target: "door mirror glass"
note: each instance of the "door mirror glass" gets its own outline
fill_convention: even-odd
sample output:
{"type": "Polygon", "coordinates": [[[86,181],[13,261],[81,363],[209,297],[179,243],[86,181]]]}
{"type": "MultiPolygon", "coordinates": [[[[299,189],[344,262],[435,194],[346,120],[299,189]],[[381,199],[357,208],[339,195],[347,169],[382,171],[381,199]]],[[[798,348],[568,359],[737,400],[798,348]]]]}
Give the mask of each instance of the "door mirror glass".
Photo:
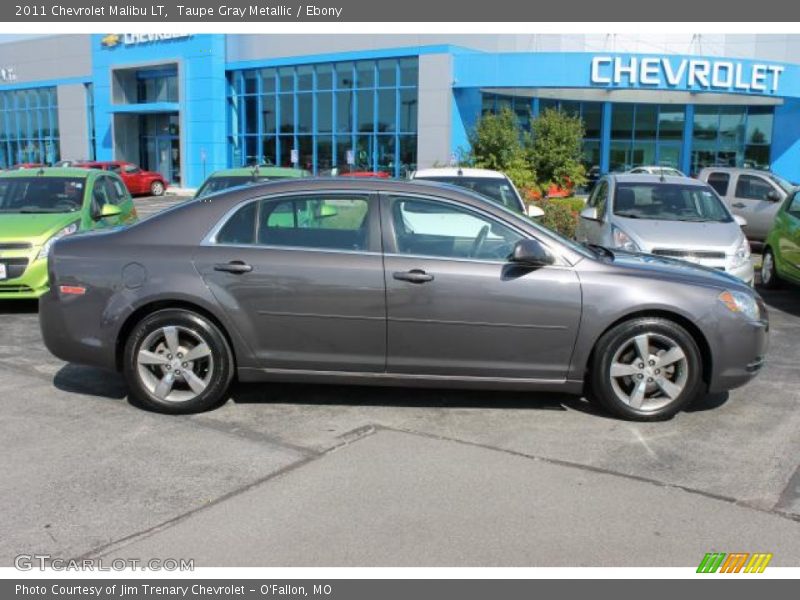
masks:
{"type": "Polygon", "coordinates": [[[122,213],[119,207],[112,204],[104,204],[101,209],[99,214],[99,218],[106,218],[118,216],[122,213]]]}
{"type": "Polygon", "coordinates": [[[738,215],[733,215],[734,219],[737,224],[742,228],[743,228],[747,226],[747,220],[744,218],[738,215]]]}
{"type": "Polygon", "coordinates": [[[781,200],[781,196],[780,195],[776,190],[772,189],[766,195],[766,200],[773,202],[777,202],[781,200]]]}
{"type": "Polygon", "coordinates": [[[511,262],[521,265],[536,267],[554,264],[554,258],[543,245],[536,240],[532,239],[523,239],[516,243],[510,258],[511,262]]]}
{"type": "Polygon", "coordinates": [[[580,213],[580,217],[584,219],[595,221],[599,220],[597,207],[585,207],[580,213]]]}

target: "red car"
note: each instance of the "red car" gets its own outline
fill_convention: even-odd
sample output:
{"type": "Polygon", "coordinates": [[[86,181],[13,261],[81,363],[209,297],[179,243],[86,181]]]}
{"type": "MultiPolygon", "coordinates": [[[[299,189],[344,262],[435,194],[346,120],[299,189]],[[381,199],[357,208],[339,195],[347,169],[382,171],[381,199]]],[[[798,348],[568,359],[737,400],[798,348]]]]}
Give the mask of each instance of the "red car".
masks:
{"type": "Polygon", "coordinates": [[[168,183],[160,172],[147,171],[132,163],[121,161],[92,161],[88,162],[75,163],[74,167],[91,168],[112,171],[121,177],[131,195],[146,195],[159,196],[163,195],[168,185],[168,183]]]}

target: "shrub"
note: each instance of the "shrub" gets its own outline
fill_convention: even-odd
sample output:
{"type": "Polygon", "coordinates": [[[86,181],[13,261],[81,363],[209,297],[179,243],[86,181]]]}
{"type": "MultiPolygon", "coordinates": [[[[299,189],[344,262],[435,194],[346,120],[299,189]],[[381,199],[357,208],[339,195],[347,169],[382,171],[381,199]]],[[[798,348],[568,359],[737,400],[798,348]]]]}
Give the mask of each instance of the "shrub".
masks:
{"type": "Polygon", "coordinates": [[[525,140],[528,162],[536,175],[539,188],[544,191],[553,186],[570,189],[581,186],[586,182],[585,169],[582,163],[582,148],[584,133],[584,124],[580,117],[571,115],[559,110],[545,109],[532,121],[532,134],[525,140]]]}
{"type": "Polygon", "coordinates": [[[500,171],[506,174],[518,188],[527,188],[535,184],[535,174],[531,169],[526,156],[525,146],[528,142],[528,135],[520,129],[515,114],[507,107],[496,114],[487,114],[481,117],[469,135],[470,149],[469,161],[475,167],[500,171]]]}
{"type": "Polygon", "coordinates": [[[544,216],[536,220],[542,225],[568,238],[573,239],[575,238],[577,224],[580,211],[584,208],[584,203],[583,199],[571,197],[572,198],[553,198],[536,200],[531,203],[541,208],[544,212],[544,216]]]}

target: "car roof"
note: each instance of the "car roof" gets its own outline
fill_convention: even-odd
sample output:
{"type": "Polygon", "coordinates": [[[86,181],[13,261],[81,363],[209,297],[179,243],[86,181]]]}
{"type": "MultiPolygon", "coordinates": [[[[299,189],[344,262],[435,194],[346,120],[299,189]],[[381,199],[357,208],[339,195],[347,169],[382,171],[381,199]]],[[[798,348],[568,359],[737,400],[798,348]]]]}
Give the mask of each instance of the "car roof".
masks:
{"type": "Polygon", "coordinates": [[[39,168],[34,168],[0,172],[0,177],[6,178],[23,177],[59,177],[84,178],[88,177],[91,171],[85,168],[63,167],[43,167],[39,168]]]}
{"type": "MultiPolygon", "coordinates": [[[[263,166],[258,168],[258,176],[282,175],[288,177],[295,177],[299,178],[311,176],[309,171],[287,167],[263,166]]],[[[209,178],[229,176],[252,176],[256,167],[239,167],[219,170],[212,173],[209,178]]]]}
{"type": "Polygon", "coordinates": [[[434,168],[418,170],[412,174],[411,179],[431,177],[457,177],[461,176],[465,177],[482,178],[507,178],[505,174],[499,171],[475,168],[454,168],[434,168]]]}
{"type": "Polygon", "coordinates": [[[739,167],[718,166],[720,167],[711,166],[713,167],[705,167],[699,172],[714,171],[728,172],[731,173],[733,172],[750,174],[773,175],[774,173],[770,170],[739,167]]]}
{"type": "Polygon", "coordinates": [[[615,183],[672,183],[700,187],[708,187],[705,182],[690,178],[672,175],[665,175],[638,173],[620,173],[618,174],[611,174],[609,177],[614,179],[615,183]]]}

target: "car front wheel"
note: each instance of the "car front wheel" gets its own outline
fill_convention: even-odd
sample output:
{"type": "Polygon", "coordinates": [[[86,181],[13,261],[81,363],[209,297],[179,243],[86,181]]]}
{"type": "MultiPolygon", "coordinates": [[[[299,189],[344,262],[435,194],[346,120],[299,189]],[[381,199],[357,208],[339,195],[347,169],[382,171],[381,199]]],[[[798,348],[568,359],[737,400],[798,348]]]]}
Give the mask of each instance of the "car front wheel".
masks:
{"type": "Polygon", "coordinates": [[[156,196],[161,196],[164,194],[165,190],[164,184],[160,181],[153,181],[150,186],[150,191],[151,195],[156,196]]]}
{"type": "Polygon", "coordinates": [[[179,309],[165,309],[150,314],[136,325],[126,341],[124,359],[124,373],[130,389],[131,400],[148,409],[171,414],[186,414],[206,411],[224,402],[234,373],[233,355],[225,337],[216,325],[203,316],[190,311],[179,309]]]}
{"type": "Polygon", "coordinates": [[[776,270],[774,254],[770,248],[766,248],[763,254],[762,260],[762,264],[760,273],[761,277],[761,283],[764,288],[773,289],[780,287],[780,280],[776,270]]]}
{"type": "Polygon", "coordinates": [[[590,375],[589,386],[592,398],[614,415],[629,420],[650,421],[667,419],[704,394],[705,388],[702,376],[702,358],[696,342],[686,330],[675,322],[661,318],[639,318],[616,325],[603,335],[598,342],[590,375]]]}

